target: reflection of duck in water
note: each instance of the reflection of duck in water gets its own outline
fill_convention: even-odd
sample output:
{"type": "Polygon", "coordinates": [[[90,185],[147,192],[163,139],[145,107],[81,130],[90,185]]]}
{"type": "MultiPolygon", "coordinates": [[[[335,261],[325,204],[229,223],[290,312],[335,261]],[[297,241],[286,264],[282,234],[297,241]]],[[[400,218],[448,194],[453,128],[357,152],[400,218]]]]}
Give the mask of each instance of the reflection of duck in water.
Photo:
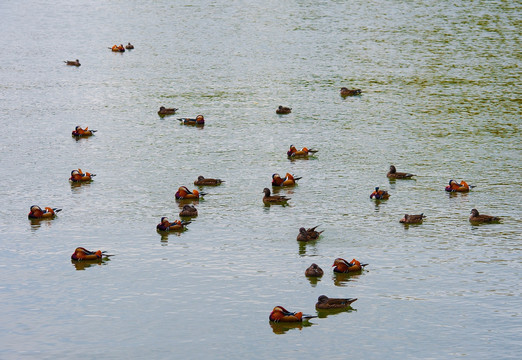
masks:
{"type": "Polygon", "coordinates": [[[313,263],[310,267],[307,268],[305,272],[305,276],[310,277],[322,277],[324,273],[323,271],[317,264],[313,263]]]}
{"type": "Polygon", "coordinates": [[[417,176],[414,174],[402,172],[397,172],[396,168],[393,164],[392,166],[391,164],[389,172],[387,173],[387,177],[391,179],[410,179],[414,176],[417,176]]]}
{"type": "Polygon", "coordinates": [[[307,315],[300,312],[291,312],[287,310],[281,306],[275,306],[269,317],[269,320],[275,322],[301,322],[304,320],[308,320],[317,316],[307,315]]]}
{"type": "Polygon", "coordinates": [[[35,205],[34,205],[30,207],[30,211],[28,214],[28,218],[31,219],[50,219],[54,217],[55,217],[56,213],[62,210],[62,209],[55,208],[45,207],[45,210],[42,210],[39,206],[35,205]]]}
{"type": "Polygon", "coordinates": [[[316,304],[316,310],[325,310],[344,309],[349,308],[351,303],[355,302],[358,298],[329,298],[324,295],[318,296],[318,301],[316,304]]]}
{"type": "Polygon", "coordinates": [[[409,224],[420,224],[423,222],[423,218],[425,218],[425,217],[422,212],[421,214],[417,215],[413,215],[405,214],[404,219],[403,217],[400,221],[400,223],[409,224]]]}
{"type": "Polygon", "coordinates": [[[333,263],[332,267],[334,267],[333,271],[336,273],[345,273],[356,272],[361,271],[364,267],[368,265],[369,264],[361,264],[358,260],[354,259],[353,258],[351,262],[349,262],[344,259],[340,258],[336,258],[333,263]]]}
{"type": "Polygon", "coordinates": [[[488,215],[480,215],[477,209],[472,209],[471,211],[471,215],[469,218],[470,223],[474,224],[485,223],[493,223],[500,222],[501,218],[499,217],[492,216],[488,215]]]}

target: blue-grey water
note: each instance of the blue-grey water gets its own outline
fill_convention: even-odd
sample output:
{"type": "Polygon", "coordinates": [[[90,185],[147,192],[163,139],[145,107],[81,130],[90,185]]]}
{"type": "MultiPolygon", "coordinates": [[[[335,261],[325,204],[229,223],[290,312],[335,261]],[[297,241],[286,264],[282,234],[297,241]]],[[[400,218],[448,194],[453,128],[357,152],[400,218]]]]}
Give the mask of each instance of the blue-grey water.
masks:
{"type": "Polygon", "coordinates": [[[519,358],[522,350],[521,247],[521,3],[517,1],[165,1],[102,1],[80,2],[31,0],[1,2],[0,109],[0,359],[100,358],[215,359],[247,358],[488,359],[519,358]],[[196,205],[200,214],[183,234],[159,235],[154,228],[163,215],[175,220],[180,209],[173,196],[180,185],[192,186],[198,175],[225,179],[223,186],[203,189],[209,194],[196,205]],[[321,293],[331,297],[357,297],[353,310],[316,318],[300,327],[270,326],[267,316],[275,305],[315,315],[315,301],[321,293]],[[262,206],[262,189],[270,185],[272,173],[302,175],[297,188],[278,191],[292,198],[287,206],[262,206]],[[102,265],[76,266],[69,259],[77,245],[115,255],[102,265]],[[370,263],[363,274],[335,278],[330,266],[337,257],[370,263]],[[55,220],[31,223],[26,216],[32,204],[63,208],[55,220]],[[313,160],[289,161],[285,155],[290,144],[320,149],[313,160]],[[471,208],[503,218],[500,224],[473,226],[467,221],[471,208]],[[298,228],[318,225],[325,232],[316,243],[297,244],[298,228]],[[71,170],[79,168],[97,174],[93,183],[73,187],[67,182],[71,170]],[[477,186],[468,194],[449,195],[443,190],[450,178],[477,186]],[[418,175],[415,180],[390,182],[385,176],[390,164],[418,175]],[[203,129],[180,125],[176,117],[192,117],[203,113],[207,122],[203,129]],[[69,135],[77,124],[98,130],[94,137],[77,141],[69,135]],[[425,213],[423,225],[405,227],[398,221],[405,213],[425,213]],[[316,284],[304,277],[304,270],[315,261],[326,273],[316,284]],[[375,185],[390,191],[390,200],[377,204],[368,198],[375,185]],[[344,99],[338,95],[340,87],[361,88],[363,95],[344,99]],[[178,115],[161,118],[156,113],[160,105],[179,108],[178,115]],[[107,47],[131,41],[133,50],[114,54],[107,47]],[[274,113],[278,105],[293,107],[292,113],[283,117],[274,113]],[[62,61],[80,59],[81,68],[66,66],[62,61]]]}

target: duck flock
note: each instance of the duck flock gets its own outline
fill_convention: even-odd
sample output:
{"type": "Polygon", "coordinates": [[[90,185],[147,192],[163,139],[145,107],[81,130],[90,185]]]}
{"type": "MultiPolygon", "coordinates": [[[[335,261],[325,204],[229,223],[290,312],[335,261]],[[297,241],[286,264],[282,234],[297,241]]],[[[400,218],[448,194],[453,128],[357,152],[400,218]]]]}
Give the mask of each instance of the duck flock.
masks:
{"type": "MultiPolygon", "coordinates": [[[[156,229],[159,233],[178,232],[183,232],[192,221],[189,220],[198,216],[198,211],[193,202],[205,197],[206,193],[195,189],[191,190],[185,186],[180,186],[175,194],[175,198],[182,208],[179,214],[180,219],[169,221],[167,217],[162,217],[156,229]]],[[[290,311],[279,305],[274,307],[269,316],[270,323],[301,323],[317,316],[290,311]]],[[[356,298],[330,298],[325,295],[320,295],[315,306],[317,311],[346,310],[351,308],[351,304],[357,300],[356,298]]],[[[71,260],[77,262],[102,262],[112,255],[100,250],[90,251],[83,247],[77,247],[71,256],[71,260]]],[[[334,273],[349,274],[361,274],[367,265],[354,258],[350,262],[342,258],[336,258],[332,265],[334,273]]],[[[43,208],[37,205],[32,205],[28,216],[32,221],[47,220],[54,218],[61,209],[48,206],[43,208]]],[[[273,195],[271,189],[267,187],[259,192],[264,194],[261,199],[265,206],[277,205],[286,206],[291,199],[283,195],[273,195]]],[[[291,144],[286,156],[290,159],[305,159],[316,158],[316,153],[320,150],[304,147],[300,149],[291,144]]],[[[309,228],[301,227],[298,231],[296,241],[303,243],[318,240],[325,230],[318,231],[316,226],[309,228]]],[[[296,186],[300,178],[288,173],[283,177],[278,174],[272,174],[272,188],[289,187],[296,186]]],[[[477,209],[472,209],[469,222],[475,225],[486,223],[497,223],[501,221],[500,217],[480,214],[477,209]]],[[[73,169],[71,173],[70,182],[78,185],[93,181],[94,173],[84,172],[80,169],[73,169]]],[[[398,172],[395,166],[391,165],[387,174],[389,180],[408,180],[415,179],[416,174],[405,172],[398,172]]],[[[464,180],[459,183],[451,179],[445,189],[448,192],[469,192],[474,186],[467,184],[464,180]]],[[[207,178],[201,175],[194,181],[194,185],[200,187],[221,185],[225,180],[214,178],[207,178]]],[[[406,214],[399,221],[404,224],[421,224],[426,217],[423,213],[420,214],[406,214]]],[[[376,187],[369,197],[376,202],[389,200],[390,196],[389,191],[376,187]]],[[[77,126],[72,132],[72,136],[78,139],[95,135],[96,130],[77,126]]],[[[324,271],[315,263],[305,270],[305,277],[316,278],[323,276],[324,271]]],[[[204,126],[205,121],[203,115],[198,115],[195,119],[187,118],[178,119],[182,125],[204,126]]],[[[343,86],[340,91],[340,96],[345,97],[362,95],[361,89],[349,89],[343,86]]],[[[162,117],[175,114],[178,108],[168,108],[161,106],[157,114],[162,117]]],[[[129,43],[125,46],[117,45],[110,47],[111,51],[118,52],[134,49],[133,45],[129,43]]],[[[279,106],[276,110],[276,114],[283,115],[291,113],[291,107],[279,106]]],[[[76,59],[63,61],[68,66],[81,66],[80,61],[76,59]]]]}

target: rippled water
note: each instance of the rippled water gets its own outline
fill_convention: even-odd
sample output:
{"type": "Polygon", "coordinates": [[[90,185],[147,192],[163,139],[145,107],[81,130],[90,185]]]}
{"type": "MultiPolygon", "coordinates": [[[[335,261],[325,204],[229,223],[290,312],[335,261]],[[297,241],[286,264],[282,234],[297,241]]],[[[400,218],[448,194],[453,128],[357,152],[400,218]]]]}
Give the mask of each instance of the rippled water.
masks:
{"type": "Polygon", "coordinates": [[[520,233],[521,167],[520,6],[519,2],[381,1],[154,2],[120,1],[85,3],[30,1],[0,3],[2,42],[0,68],[0,197],[0,272],[0,358],[228,358],[491,358],[515,358],[520,354],[522,322],[520,233]],[[200,215],[183,234],[158,235],[154,228],[163,215],[175,219],[180,209],[173,196],[179,185],[191,186],[198,175],[226,179],[223,186],[204,189],[209,194],[197,205],[200,215]],[[314,303],[321,293],[333,297],[357,297],[353,310],[311,320],[311,324],[291,327],[271,326],[267,317],[275,305],[315,315],[314,303]],[[303,176],[296,188],[278,192],[291,197],[290,206],[262,206],[262,192],[275,172],[303,176]],[[70,256],[76,246],[104,250],[116,255],[102,265],[81,267],[71,263],[70,256]],[[336,256],[371,263],[362,275],[334,277],[330,267],[336,256]],[[176,116],[161,118],[155,114],[160,105],[179,107],[179,117],[204,114],[207,122],[203,129],[179,125],[176,116]],[[33,224],[25,218],[31,204],[64,208],[56,219],[33,224]],[[471,226],[467,221],[471,207],[504,218],[502,224],[471,226]],[[285,155],[290,144],[320,149],[315,159],[290,162],[285,155]],[[295,241],[299,227],[319,225],[325,232],[317,242],[303,245],[295,241]],[[98,174],[92,183],[73,188],[67,181],[71,170],[77,168],[98,174]],[[468,194],[447,195],[443,189],[451,177],[477,186],[468,194]],[[390,164],[418,175],[417,180],[389,182],[385,175],[390,164]],[[99,130],[95,137],[75,141],[69,134],[77,124],[99,130]],[[428,217],[422,225],[405,227],[397,221],[406,213],[422,213],[428,217]],[[318,282],[309,282],[303,271],[314,261],[326,271],[318,282]],[[375,185],[390,191],[390,200],[376,204],[368,198],[375,185]],[[342,99],[338,92],[341,86],[364,89],[362,96],[342,99]],[[114,54],[106,47],[131,41],[136,49],[114,54]],[[289,116],[275,115],[278,104],[294,108],[289,116]],[[61,61],[79,58],[82,67],[68,67],[61,61]]]}

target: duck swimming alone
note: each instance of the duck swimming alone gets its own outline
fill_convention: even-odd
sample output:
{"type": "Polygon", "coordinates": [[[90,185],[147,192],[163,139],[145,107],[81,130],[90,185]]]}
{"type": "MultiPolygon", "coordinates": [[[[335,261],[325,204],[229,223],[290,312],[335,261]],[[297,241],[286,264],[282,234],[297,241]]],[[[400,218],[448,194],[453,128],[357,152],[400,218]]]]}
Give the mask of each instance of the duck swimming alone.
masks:
{"type": "Polygon", "coordinates": [[[280,105],[276,110],[276,114],[287,114],[291,113],[291,110],[293,110],[289,107],[285,107],[280,105]]]}
{"type": "Polygon", "coordinates": [[[53,218],[56,214],[58,212],[62,210],[62,209],[46,207],[45,206],[45,210],[42,210],[39,206],[35,205],[30,206],[30,211],[28,214],[28,218],[31,219],[49,219],[53,218]]]}
{"type": "Polygon", "coordinates": [[[79,170],[72,170],[71,173],[71,177],[68,179],[72,182],[88,182],[92,180],[92,177],[96,176],[96,174],[92,174],[88,172],[84,174],[81,169],[77,169],[79,170]]]}
{"type": "Polygon", "coordinates": [[[204,116],[202,115],[196,115],[198,116],[194,119],[190,118],[181,118],[177,119],[182,123],[180,124],[189,125],[203,126],[205,123],[204,116]]]}
{"type": "Polygon", "coordinates": [[[334,267],[333,271],[337,273],[343,273],[356,272],[361,271],[364,267],[368,265],[369,264],[361,264],[358,260],[354,259],[353,258],[351,262],[349,262],[341,258],[336,258],[333,263],[332,267],[334,267]]]}
{"type": "Polygon", "coordinates": [[[310,149],[309,149],[305,147],[298,151],[294,145],[290,145],[290,148],[288,152],[287,151],[287,156],[290,158],[306,158],[311,154],[318,152],[318,150],[310,149]]]}
{"type": "Polygon", "coordinates": [[[350,307],[351,303],[355,302],[358,298],[329,298],[324,295],[318,296],[318,301],[315,306],[317,310],[325,310],[342,309],[350,307]]]}
{"type": "Polygon", "coordinates": [[[128,44],[124,47],[129,50],[131,49],[134,49],[134,45],[132,45],[129,41],[128,44]]]}
{"type": "Polygon", "coordinates": [[[166,108],[163,106],[161,106],[158,112],[158,115],[162,116],[166,115],[170,115],[175,114],[175,112],[179,109],[177,108],[166,108]]]}
{"type": "Polygon", "coordinates": [[[282,204],[280,205],[286,204],[288,200],[291,200],[285,196],[275,195],[271,195],[271,191],[267,188],[264,188],[263,192],[264,192],[263,202],[266,204],[282,204]]]}
{"type": "Polygon", "coordinates": [[[224,181],[220,179],[206,178],[200,175],[196,181],[194,181],[194,185],[203,186],[215,186],[219,185],[224,182],[224,181]]]}
{"type": "Polygon", "coordinates": [[[395,166],[393,165],[391,165],[388,174],[387,172],[387,177],[391,179],[410,179],[414,176],[416,176],[417,175],[409,173],[401,172],[397,172],[395,166]]]}
{"type": "Polygon", "coordinates": [[[302,322],[302,321],[317,317],[318,316],[307,315],[300,312],[291,312],[287,310],[281,306],[276,306],[272,311],[269,317],[269,320],[275,322],[302,322]]]}
{"type": "Polygon", "coordinates": [[[413,215],[405,214],[404,218],[403,218],[399,221],[400,223],[409,224],[419,224],[423,222],[423,218],[425,218],[425,217],[422,212],[421,214],[417,215],[413,215]]]}
{"type": "Polygon", "coordinates": [[[445,191],[450,192],[469,192],[471,188],[475,186],[468,185],[463,179],[460,183],[458,183],[454,180],[450,180],[448,185],[445,187],[445,191]]]}
{"type": "Polygon", "coordinates": [[[65,61],[63,62],[67,64],[65,65],[73,66],[77,66],[77,67],[81,66],[81,65],[78,59],[77,59],[73,61],[65,61]]]}
{"type": "Polygon", "coordinates": [[[374,192],[370,195],[370,199],[383,200],[384,200],[388,199],[390,195],[389,194],[387,191],[383,190],[379,190],[379,187],[376,187],[374,192]]]}
{"type": "Polygon", "coordinates": [[[360,95],[362,91],[360,90],[362,89],[349,89],[345,87],[342,87],[340,90],[340,95],[343,97],[360,95]]]}
{"type": "Polygon", "coordinates": [[[272,175],[272,186],[294,186],[298,183],[296,182],[302,178],[303,177],[293,177],[295,176],[287,172],[285,178],[281,178],[279,174],[276,173],[272,175]]]}
{"type": "Polygon", "coordinates": [[[80,128],[82,127],[81,126],[77,126],[76,125],[75,130],[72,131],[72,136],[75,137],[88,137],[94,135],[94,133],[98,130],[89,130],[87,126],[85,129],[80,128]]]}
{"type": "Polygon", "coordinates": [[[160,223],[156,226],[157,231],[169,232],[172,231],[182,231],[186,230],[186,225],[190,224],[190,221],[185,221],[175,220],[173,223],[169,222],[167,217],[162,217],[160,223]]]}
{"type": "Polygon", "coordinates": [[[82,247],[77,247],[71,257],[71,259],[77,261],[99,260],[112,256],[113,255],[109,255],[104,251],[102,252],[101,250],[95,251],[97,252],[90,251],[82,247]]]}
{"type": "Polygon", "coordinates": [[[185,204],[179,214],[180,217],[197,217],[198,215],[198,211],[194,205],[190,204],[185,204]]]}
{"type": "Polygon", "coordinates": [[[207,194],[206,193],[202,192],[201,193],[196,190],[191,191],[185,186],[181,186],[175,194],[175,198],[178,200],[189,199],[198,199],[203,196],[207,194]]]}
{"type": "Polygon", "coordinates": [[[299,233],[297,237],[297,241],[301,241],[304,242],[316,240],[324,230],[319,232],[315,230],[318,226],[312,228],[306,229],[302,226],[299,230],[299,233]]]}
{"type": "Polygon", "coordinates": [[[312,265],[305,270],[305,276],[310,277],[322,277],[324,273],[324,272],[317,264],[313,263],[312,265]]]}
{"type": "Polygon", "coordinates": [[[469,218],[469,222],[473,224],[486,223],[496,223],[500,222],[501,218],[499,217],[492,216],[488,215],[480,215],[477,209],[472,209],[471,211],[471,215],[469,218]]]}

